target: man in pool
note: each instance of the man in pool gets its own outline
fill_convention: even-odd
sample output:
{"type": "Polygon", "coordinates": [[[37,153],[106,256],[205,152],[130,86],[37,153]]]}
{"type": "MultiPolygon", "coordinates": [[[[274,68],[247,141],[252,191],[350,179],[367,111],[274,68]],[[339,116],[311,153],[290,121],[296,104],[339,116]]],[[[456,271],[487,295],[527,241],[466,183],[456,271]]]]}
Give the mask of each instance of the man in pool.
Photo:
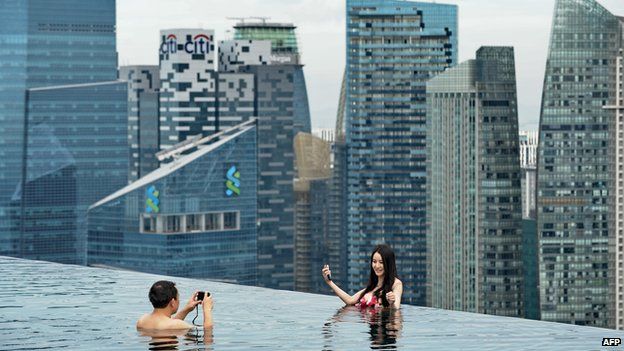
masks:
{"type": "Polygon", "coordinates": [[[149,299],[154,308],[152,313],[143,315],[138,321],[136,325],[137,329],[142,330],[187,330],[194,326],[184,321],[186,317],[197,305],[202,304],[203,316],[204,323],[203,324],[205,330],[213,327],[211,310],[213,306],[213,302],[211,297],[206,295],[203,300],[196,300],[198,292],[196,291],[182,310],[178,313],[179,303],[179,294],[174,282],[162,280],[153,284],[149,292],[149,299]]]}

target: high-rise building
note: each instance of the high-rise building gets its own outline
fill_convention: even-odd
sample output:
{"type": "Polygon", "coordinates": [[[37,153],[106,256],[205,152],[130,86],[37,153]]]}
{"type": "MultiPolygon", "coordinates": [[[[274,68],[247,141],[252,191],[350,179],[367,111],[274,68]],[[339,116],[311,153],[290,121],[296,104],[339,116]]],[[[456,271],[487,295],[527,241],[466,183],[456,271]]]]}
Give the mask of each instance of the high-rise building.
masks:
{"type": "Polygon", "coordinates": [[[293,148],[295,116],[294,111],[294,77],[297,66],[287,65],[250,65],[241,68],[241,73],[251,74],[255,80],[254,90],[255,106],[254,112],[258,120],[258,285],[266,287],[294,290],[294,206],[295,202],[293,186],[294,176],[294,152],[293,148]]]}
{"type": "Polygon", "coordinates": [[[526,167],[522,167],[521,179],[522,197],[522,214],[523,218],[529,218],[536,219],[536,189],[537,171],[535,166],[528,166],[526,167]]]}
{"type": "Polygon", "coordinates": [[[0,8],[0,42],[3,47],[0,60],[0,167],[0,254],[69,263],[84,263],[86,254],[84,229],[86,209],[89,201],[105,195],[127,182],[127,124],[126,83],[117,83],[117,63],[114,0],[55,1],[53,5],[44,0],[5,1],[0,8]]]}
{"type": "Polygon", "coordinates": [[[531,167],[535,167],[537,163],[538,131],[519,131],[520,145],[520,158],[522,168],[531,167]]]}
{"type": "Polygon", "coordinates": [[[332,272],[332,280],[341,287],[348,287],[347,270],[348,272],[347,209],[347,151],[345,137],[345,114],[346,88],[345,76],[343,75],[335,126],[334,141],[331,145],[332,150],[331,175],[329,194],[327,205],[329,207],[328,236],[328,263],[332,272]]]}
{"type": "Polygon", "coordinates": [[[624,271],[623,265],[624,263],[624,89],[622,88],[624,84],[624,49],[621,49],[616,62],[616,85],[615,104],[611,105],[605,106],[606,109],[614,111],[616,123],[615,132],[615,187],[614,191],[615,197],[615,235],[616,239],[615,256],[616,277],[615,288],[616,293],[614,305],[615,305],[615,329],[624,329],[624,308],[619,306],[624,303],[624,271]]]}
{"type": "Polygon", "coordinates": [[[258,284],[262,286],[285,289],[294,289],[294,216],[295,198],[293,189],[294,171],[294,155],[293,144],[295,135],[299,132],[310,132],[310,118],[304,77],[293,24],[260,23],[240,23],[235,26],[234,40],[222,42],[220,58],[227,60],[234,59],[233,63],[219,65],[239,72],[252,74],[255,78],[255,110],[258,121],[259,160],[258,211],[258,284]],[[271,52],[268,62],[265,58],[267,39],[271,44],[271,52]]]}
{"type": "Polygon", "coordinates": [[[160,148],[164,150],[191,137],[203,136],[218,132],[220,128],[216,112],[218,108],[217,99],[217,80],[215,57],[214,31],[202,29],[167,29],[160,32],[161,39],[159,52],[161,89],[160,90],[160,148]]]}
{"type": "Polygon", "coordinates": [[[128,127],[129,161],[129,182],[135,181],[159,167],[159,163],[155,155],[159,150],[159,97],[160,79],[158,66],[124,66],[119,68],[119,78],[128,82],[128,127]]]}
{"type": "MultiPolygon", "coordinates": [[[[254,116],[254,78],[252,74],[239,72],[238,67],[243,58],[251,60],[250,56],[230,54],[230,49],[235,49],[239,42],[221,42],[221,52],[227,54],[221,55],[219,65],[215,60],[214,32],[210,30],[196,29],[172,29],[161,31],[160,64],[160,77],[161,81],[160,100],[160,149],[164,150],[173,145],[191,139],[198,139],[232,127],[250,119],[254,116]],[[217,71],[218,64],[222,71],[217,71]]],[[[256,52],[261,43],[250,43],[237,49],[239,53],[245,54],[245,48],[254,47],[256,52]]],[[[256,60],[262,64],[265,60],[256,56],[256,60]]]]}
{"type": "Polygon", "coordinates": [[[257,201],[257,130],[254,121],[247,121],[233,128],[197,141],[192,147],[185,143],[169,148],[165,154],[175,159],[92,205],[89,210],[89,239],[88,264],[99,265],[174,276],[215,279],[241,284],[256,285],[257,243],[256,205],[257,201]]]}
{"type": "Polygon", "coordinates": [[[428,231],[427,235],[429,276],[428,304],[432,307],[508,316],[524,316],[523,293],[521,199],[517,104],[514,53],[513,47],[488,47],[478,49],[475,60],[467,61],[431,79],[427,84],[428,203],[427,212],[428,231]]]}
{"type": "Polygon", "coordinates": [[[615,219],[622,210],[615,207],[616,199],[616,174],[614,170],[616,150],[616,118],[613,110],[602,108],[606,105],[618,105],[616,93],[616,60],[622,47],[622,29],[624,20],[613,15],[594,0],[556,0],[544,83],[539,136],[537,190],[537,228],[539,263],[540,312],[542,320],[612,328],[616,327],[622,306],[615,304],[620,293],[617,289],[621,269],[616,265],[620,258],[615,254],[620,239],[615,219]]]}
{"type": "Polygon", "coordinates": [[[285,65],[291,65],[295,66],[294,78],[294,113],[295,117],[294,128],[294,136],[299,132],[311,133],[311,121],[305,77],[299,48],[296,33],[296,27],[291,23],[281,23],[267,22],[266,18],[260,21],[254,21],[244,20],[234,26],[234,39],[241,40],[256,40],[258,41],[267,40],[271,41],[271,61],[285,65]]]}
{"type": "Polygon", "coordinates": [[[297,169],[297,176],[294,181],[295,197],[295,290],[304,292],[323,293],[329,292],[320,271],[323,264],[329,264],[329,212],[331,208],[328,204],[331,175],[331,149],[329,143],[308,133],[300,133],[295,136],[295,150],[297,169]]]}
{"type": "Polygon", "coordinates": [[[348,190],[349,290],[359,290],[368,280],[370,265],[370,254],[376,243],[385,242],[391,245],[396,253],[399,275],[404,284],[404,301],[411,304],[426,305],[426,115],[425,84],[429,79],[455,64],[457,60],[457,6],[409,1],[367,0],[347,0],[346,101],[346,141],[348,156],[348,190]]]}
{"type": "Polygon", "coordinates": [[[522,218],[522,255],[524,282],[524,317],[530,319],[539,320],[540,316],[539,312],[538,261],[536,222],[535,218],[522,218]]]}

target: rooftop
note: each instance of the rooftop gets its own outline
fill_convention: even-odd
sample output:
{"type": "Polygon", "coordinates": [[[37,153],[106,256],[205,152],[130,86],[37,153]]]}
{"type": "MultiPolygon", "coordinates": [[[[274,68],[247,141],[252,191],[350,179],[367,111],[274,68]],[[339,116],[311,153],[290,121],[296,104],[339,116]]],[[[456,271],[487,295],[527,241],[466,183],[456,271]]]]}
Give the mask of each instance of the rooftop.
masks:
{"type": "MultiPolygon", "coordinates": [[[[2,276],[0,283],[0,350],[62,349],[83,350],[116,350],[155,349],[162,340],[140,335],[135,328],[136,319],[152,309],[146,295],[153,281],[168,279],[176,282],[184,303],[193,290],[209,290],[215,298],[213,345],[217,350],[246,350],[260,348],[268,350],[362,350],[366,349],[449,350],[601,350],[604,337],[624,337],[624,332],[611,330],[409,306],[403,306],[398,315],[387,311],[377,313],[350,308],[343,309],[337,297],[274,290],[181,278],[170,278],[148,274],[0,257],[0,269],[2,276]]],[[[185,337],[169,337],[167,343],[175,342],[180,350],[197,350],[204,331],[195,330],[185,337]]],[[[186,319],[190,323],[194,316],[192,312],[186,319]]]]}

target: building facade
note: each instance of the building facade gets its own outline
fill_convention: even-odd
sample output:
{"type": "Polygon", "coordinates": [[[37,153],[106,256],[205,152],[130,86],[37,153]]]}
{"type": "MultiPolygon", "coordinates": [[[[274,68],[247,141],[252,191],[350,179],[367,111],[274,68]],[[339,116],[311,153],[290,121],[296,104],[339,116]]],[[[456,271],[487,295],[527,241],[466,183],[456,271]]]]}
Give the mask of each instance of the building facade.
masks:
{"type": "MultiPolygon", "coordinates": [[[[622,291],[624,286],[624,90],[622,87],[624,84],[624,48],[621,48],[616,61],[616,88],[614,104],[603,107],[615,113],[615,132],[612,136],[615,144],[615,162],[614,173],[615,179],[614,190],[615,198],[614,202],[615,210],[615,280],[615,290],[616,292],[614,304],[615,308],[615,329],[624,329],[624,292],[622,291]]],[[[621,25],[624,27],[624,20],[621,25]]]]}
{"type": "MultiPolygon", "coordinates": [[[[164,165],[134,182],[92,205],[89,210],[89,244],[88,265],[113,267],[166,275],[219,280],[240,284],[256,285],[257,246],[256,215],[257,191],[257,130],[254,121],[248,121],[218,138],[204,138],[205,142],[199,141],[192,152],[164,165]]],[[[168,152],[176,152],[174,147],[168,152]]]]}
{"type": "Polygon", "coordinates": [[[522,214],[523,218],[529,218],[536,219],[536,190],[537,170],[535,166],[531,167],[522,167],[521,188],[522,186],[522,214]]]}
{"type": "Polygon", "coordinates": [[[294,181],[295,197],[295,290],[299,291],[317,293],[327,293],[328,289],[321,274],[319,274],[319,268],[324,264],[329,264],[329,212],[331,208],[328,204],[331,176],[331,149],[329,143],[308,133],[300,133],[295,136],[295,150],[297,169],[297,176],[294,181]]]}
{"type": "Polygon", "coordinates": [[[477,51],[476,59],[465,62],[431,79],[427,85],[427,136],[429,163],[427,188],[428,192],[427,211],[429,225],[427,234],[429,278],[428,305],[433,307],[507,316],[524,316],[522,255],[522,220],[517,106],[514,54],[513,47],[482,47],[477,51]]]}
{"type": "Polygon", "coordinates": [[[155,156],[159,149],[159,97],[160,79],[158,66],[124,66],[119,68],[119,78],[128,82],[128,128],[129,162],[128,181],[131,183],[159,167],[159,163],[155,156]]]}
{"type": "Polygon", "coordinates": [[[214,31],[203,29],[168,29],[160,31],[159,61],[161,86],[160,93],[160,149],[164,150],[191,137],[209,135],[220,130],[219,122],[216,113],[218,109],[217,98],[217,90],[218,80],[216,72],[214,31]]]}
{"type": "Polygon", "coordinates": [[[520,155],[521,165],[523,168],[530,167],[535,167],[537,163],[538,131],[520,131],[519,135],[520,141],[520,155]]]}
{"type": "Polygon", "coordinates": [[[294,178],[294,152],[293,148],[295,115],[294,114],[294,84],[295,66],[269,65],[252,65],[241,68],[241,72],[252,74],[255,79],[255,115],[258,121],[258,286],[290,290],[294,290],[294,209],[295,203],[293,186],[294,178]]]}
{"type": "Polygon", "coordinates": [[[614,167],[616,119],[613,110],[603,109],[604,105],[616,105],[616,59],[622,46],[622,19],[614,16],[594,0],[556,0],[544,84],[539,136],[537,187],[537,227],[539,262],[540,311],[542,320],[612,328],[616,328],[616,316],[621,307],[616,305],[616,275],[620,271],[616,266],[616,212],[621,211],[615,208],[615,176],[614,167]]]}
{"type": "Polygon", "coordinates": [[[371,251],[377,243],[386,242],[392,246],[396,254],[399,273],[404,284],[404,301],[411,304],[426,305],[426,114],[425,87],[427,80],[455,64],[457,60],[457,6],[407,1],[347,0],[346,125],[348,200],[349,291],[357,291],[368,281],[371,251]]]}
{"type": "Polygon", "coordinates": [[[258,41],[269,40],[271,43],[271,53],[270,60],[275,64],[291,65],[295,66],[294,78],[294,113],[295,117],[294,128],[294,136],[299,132],[311,133],[311,121],[306,84],[302,61],[296,34],[296,26],[290,23],[274,23],[261,20],[262,21],[248,22],[243,21],[234,25],[234,40],[251,40],[258,41]]]}
{"type": "Polygon", "coordinates": [[[0,254],[69,263],[83,263],[86,256],[84,234],[79,232],[84,222],[84,204],[92,198],[102,196],[111,191],[122,177],[127,182],[127,147],[126,114],[126,89],[117,84],[117,63],[114,0],[94,1],[59,0],[53,3],[42,0],[6,1],[0,9],[0,42],[4,48],[0,68],[0,188],[0,254]],[[84,189],[83,184],[98,180],[108,179],[90,189],[84,189]],[[108,156],[100,151],[104,145],[112,153],[108,156]],[[117,134],[122,122],[124,135],[117,134]],[[119,157],[126,158],[121,165],[119,157]],[[58,189],[68,190],[61,193],[58,189]]]}

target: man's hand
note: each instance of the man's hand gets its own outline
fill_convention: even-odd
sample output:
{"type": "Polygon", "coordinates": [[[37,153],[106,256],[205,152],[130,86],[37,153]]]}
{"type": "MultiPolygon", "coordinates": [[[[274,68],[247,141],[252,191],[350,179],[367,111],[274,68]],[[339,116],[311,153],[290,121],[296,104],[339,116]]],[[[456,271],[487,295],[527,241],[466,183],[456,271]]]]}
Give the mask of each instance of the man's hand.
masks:
{"type": "Polygon", "coordinates": [[[188,302],[184,308],[184,310],[191,311],[199,304],[203,303],[202,302],[201,300],[197,300],[197,297],[198,291],[195,291],[190,298],[188,302]]]}

